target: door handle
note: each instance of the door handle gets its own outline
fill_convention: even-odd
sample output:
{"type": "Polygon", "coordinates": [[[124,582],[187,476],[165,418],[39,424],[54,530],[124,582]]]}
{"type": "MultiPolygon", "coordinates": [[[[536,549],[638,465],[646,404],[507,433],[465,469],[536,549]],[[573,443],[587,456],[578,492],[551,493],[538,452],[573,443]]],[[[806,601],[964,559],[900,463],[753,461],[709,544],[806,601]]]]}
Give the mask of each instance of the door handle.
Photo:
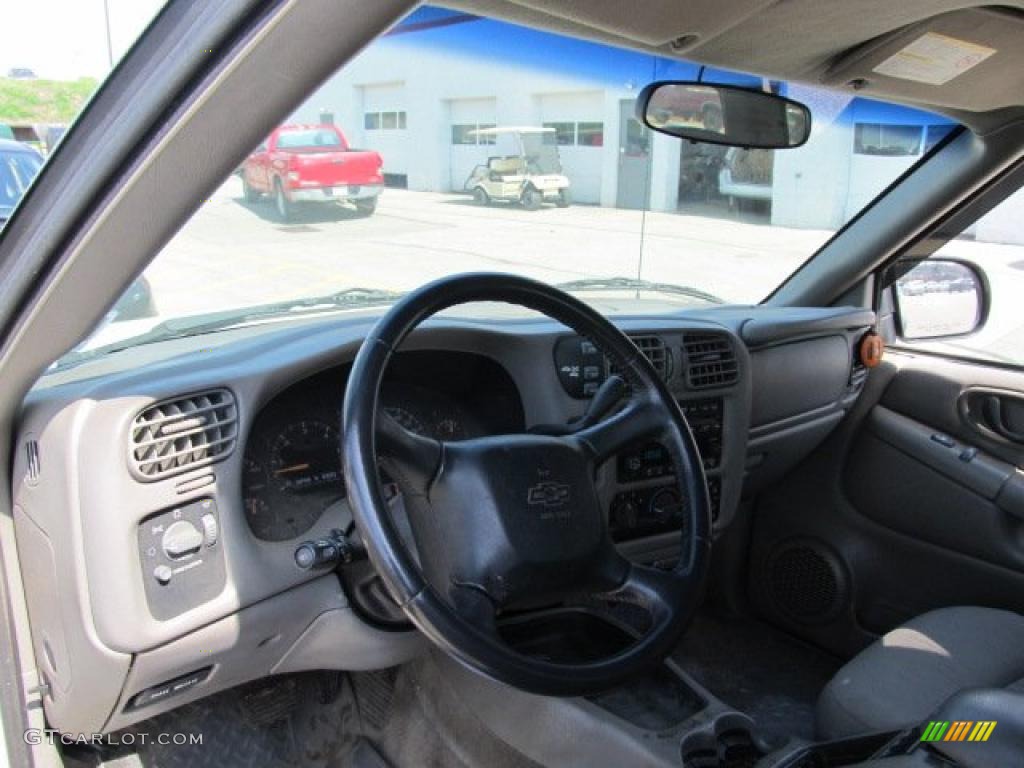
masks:
{"type": "Polygon", "coordinates": [[[1001,399],[998,395],[990,394],[984,399],[984,414],[989,427],[996,433],[1007,440],[1016,443],[1024,444],[1024,432],[1016,431],[1009,427],[1003,417],[1003,404],[1001,399]]]}

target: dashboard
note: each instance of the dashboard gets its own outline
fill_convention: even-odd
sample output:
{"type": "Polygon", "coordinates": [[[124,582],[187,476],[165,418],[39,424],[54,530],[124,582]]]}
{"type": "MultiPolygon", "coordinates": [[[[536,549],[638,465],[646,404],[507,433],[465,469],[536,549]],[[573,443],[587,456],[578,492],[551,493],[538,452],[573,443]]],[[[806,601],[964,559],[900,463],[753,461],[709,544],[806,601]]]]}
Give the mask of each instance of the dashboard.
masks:
{"type": "MultiPolygon", "coordinates": [[[[330,542],[337,532],[356,536],[341,469],[340,410],[352,361],[375,318],[368,314],[294,319],[135,348],[45,376],[25,400],[15,452],[14,520],[32,628],[35,656],[50,692],[44,701],[48,722],[69,732],[112,731],[216,691],[264,676],[308,669],[380,669],[420,654],[425,640],[405,623],[367,562],[306,568],[297,556],[304,544],[330,542]]],[[[867,372],[858,368],[853,350],[874,314],[856,309],[781,310],[724,306],[672,316],[615,318],[651,362],[686,415],[698,444],[712,502],[715,537],[728,530],[747,496],[796,466],[836,427],[862,390],[867,372]]],[[[583,416],[595,391],[615,369],[589,341],[546,319],[434,318],[410,336],[388,366],[380,406],[409,430],[450,441],[566,423],[583,416]]],[[[641,562],[670,566],[678,556],[685,498],[680,497],[664,447],[648,443],[631,447],[598,469],[597,488],[612,537],[625,555],[641,562]]],[[[401,494],[391,496],[396,526],[402,514],[401,494]]]]}

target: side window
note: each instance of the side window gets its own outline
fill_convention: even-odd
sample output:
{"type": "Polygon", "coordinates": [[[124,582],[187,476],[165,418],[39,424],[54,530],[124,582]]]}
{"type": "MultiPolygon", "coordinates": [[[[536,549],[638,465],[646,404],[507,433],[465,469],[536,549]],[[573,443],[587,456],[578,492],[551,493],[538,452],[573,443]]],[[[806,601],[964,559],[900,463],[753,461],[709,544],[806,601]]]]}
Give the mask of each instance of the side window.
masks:
{"type": "Polygon", "coordinates": [[[1020,189],[939,249],[928,259],[903,265],[893,286],[901,345],[957,357],[1024,367],[1024,189],[1020,189]]]}
{"type": "Polygon", "coordinates": [[[576,144],[576,124],[572,122],[545,122],[542,126],[555,129],[555,133],[556,143],[560,146],[567,146],[576,144]]]}
{"type": "Polygon", "coordinates": [[[899,156],[914,156],[920,152],[922,136],[922,125],[895,125],[875,123],[857,123],[855,127],[855,136],[854,153],[859,154],[894,157],[899,156]]]}
{"type": "Polygon", "coordinates": [[[495,145],[495,136],[485,134],[481,135],[479,131],[495,128],[495,124],[485,123],[466,123],[464,124],[455,124],[451,125],[451,143],[454,145],[495,145]]]}

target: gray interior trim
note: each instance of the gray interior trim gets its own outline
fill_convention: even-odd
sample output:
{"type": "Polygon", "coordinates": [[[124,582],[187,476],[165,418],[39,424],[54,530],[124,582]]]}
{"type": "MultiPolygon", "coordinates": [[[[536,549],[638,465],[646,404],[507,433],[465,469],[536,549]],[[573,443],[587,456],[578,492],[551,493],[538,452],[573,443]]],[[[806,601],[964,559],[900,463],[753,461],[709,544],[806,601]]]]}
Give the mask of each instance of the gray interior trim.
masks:
{"type": "Polygon", "coordinates": [[[742,324],[740,333],[743,339],[751,348],[755,348],[804,336],[817,335],[831,331],[841,331],[869,327],[875,322],[874,312],[869,308],[850,306],[840,306],[834,308],[794,307],[776,311],[766,310],[753,316],[742,324]]]}
{"type": "MultiPolygon", "coordinates": [[[[350,659],[363,659],[375,669],[390,667],[408,661],[425,648],[424,639],[416,633],[387,633],[369,627],[353,614],[335,576],[329,574],[209,625],[178,640],[136,656],[111,718],[98,731],[113,731],[210,694],[268,675],[319,669],[353,668],[350,659]],[[164,681],[176,679],[209,666],[210,672],[203,680],[186,691],[139,708],[131,708],[130,703],[141,692],[164,681]]],[[[73,721],[61,726],[72,732],[80,725],[73,721]]]]}
{"type": "MultiPolygon", "coordinates": [[[[0,695],[0,716],[4,730],[0,736],[0,751],[10,763],[30,763],[31,757],[23,736],[29,726],[22,687],[13,685],[3,685],[0,695]]],[[[9,590],[12,582],[6,578],[6,559],[0,550],[0,626],[0,646],[8,650],[0,661],[0,680],[17,680],[21,678],[22,663],[17,635],[17,624],[9,590]]]]}

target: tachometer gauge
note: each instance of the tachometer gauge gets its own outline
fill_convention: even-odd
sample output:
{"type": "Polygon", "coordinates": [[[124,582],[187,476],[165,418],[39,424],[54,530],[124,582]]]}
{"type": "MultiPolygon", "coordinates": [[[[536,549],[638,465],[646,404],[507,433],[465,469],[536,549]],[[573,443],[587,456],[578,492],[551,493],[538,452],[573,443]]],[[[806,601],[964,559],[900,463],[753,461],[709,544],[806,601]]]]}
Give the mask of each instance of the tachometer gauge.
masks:
{"type": "Polygon", "coordinates": [[[407,430],[415,434],[423,436],[429,436],[428,430],[419,418],[404,408],[395,406],[386,406],[384,409],[385,413],[407,430]]]}
{"type": "Polygon", "coordinates": [[[435,426],[435,432],[438,439],[446,441],[459,441],[466,438],[466,432],[464,427],[456,417],[452,416],[446,416],[437,420],[435,426]]]}

